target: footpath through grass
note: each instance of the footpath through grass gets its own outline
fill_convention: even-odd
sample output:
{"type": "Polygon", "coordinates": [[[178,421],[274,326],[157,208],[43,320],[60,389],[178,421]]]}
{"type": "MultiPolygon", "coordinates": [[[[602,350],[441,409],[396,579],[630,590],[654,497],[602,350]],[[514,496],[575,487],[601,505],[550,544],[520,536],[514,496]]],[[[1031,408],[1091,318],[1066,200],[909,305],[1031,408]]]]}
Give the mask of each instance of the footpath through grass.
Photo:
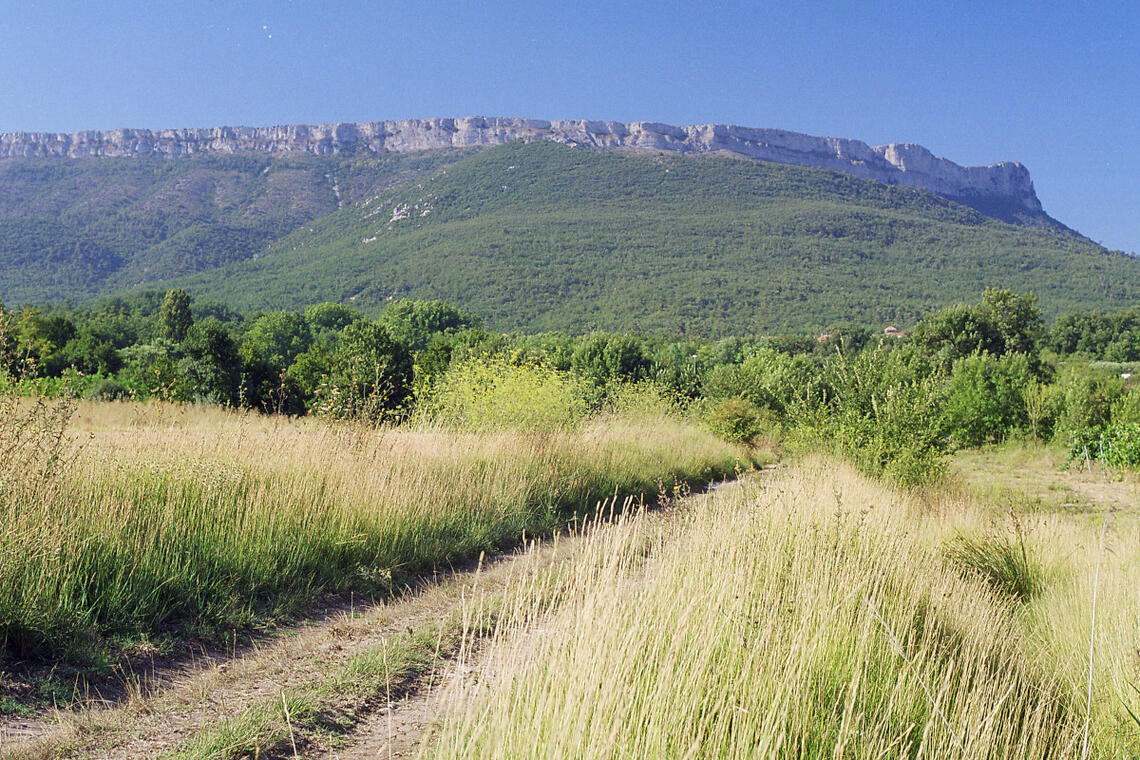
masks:
{"type": "Polygon", "coordinates": [[[552,613],[544,598],[515,604],[515,615],[465,684],[456,689],[426,758],[836,758],[1135,758],[1140,748],[1135,682],[1138,622],[1134,580],[1138,565],[1136,520],[1097,525],[1057,513],[1021,515],[1012,527],[990,508],[944,490],[917,495],[890,490],[833,461],[809,461],[772,480],[717,491],[696,501],[685,520],[674,521],[643,563],[615,555],[608,564],[582,564],[561,605],[552,613]],[[1005,586],[1010,566],[1016,578],[1034,580],[1031,591],[1018,595],[1005,586]],[[985,547],[983,563],[957,552],[963,538],[985,547]],[[1019,559],[993,573],[988,554],[1009,550],[1019,559]]]}
{"type": "Polygon", "coordinates": [[[0,657],[85,659],[144,637],[215,633],[229,626],[252,626],[289,612],[318,593],[345,590],[384,594],[412,573],[465,560],[513,544],[523,536],[549,532],[596,501],[616,494],[653,494],[676,483],[698,484],[728,475],[746,464],[746,452],[686,423],[664,418],[596,419],[564,431],[471,433],[425,429],[363,429],[189,407],[108,403],[82,405],[60,440],[53,408],[6,407],[3,441],[10,453],[0,475],[0,657]]]}

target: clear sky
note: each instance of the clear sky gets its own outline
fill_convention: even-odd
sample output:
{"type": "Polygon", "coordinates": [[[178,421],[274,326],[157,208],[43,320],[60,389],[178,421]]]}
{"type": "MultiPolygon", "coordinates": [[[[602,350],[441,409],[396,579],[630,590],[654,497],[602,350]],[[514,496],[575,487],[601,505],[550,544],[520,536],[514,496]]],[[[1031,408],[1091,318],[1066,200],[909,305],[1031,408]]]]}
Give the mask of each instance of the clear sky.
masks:
{"type": "Polygon", "coordinates": [[[166,1],[0,0],[0,131],[76,131],[81,129],[318,123],[440,116],[484,115],[662,121],[675,124],[726,122],[861,139],[869,143],[916,142],[963,165],[1015,160],[1028,166],[1047,212],[1108,247],[1140,253],[1140,2],[989,0],[985,2],[855,2],[609,0],[468,2],[437,0],[382,2],[251,0],[239,3],[166,1]]]}

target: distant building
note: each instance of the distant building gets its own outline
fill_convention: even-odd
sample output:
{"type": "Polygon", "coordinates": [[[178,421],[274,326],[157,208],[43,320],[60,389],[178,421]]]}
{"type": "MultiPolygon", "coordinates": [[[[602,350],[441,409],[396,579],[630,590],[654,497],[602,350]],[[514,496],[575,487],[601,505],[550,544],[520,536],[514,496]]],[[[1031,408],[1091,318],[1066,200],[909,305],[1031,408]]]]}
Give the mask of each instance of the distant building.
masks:
{"type": "Polygon", "coordinates": [[[902,337],[904,333],[894,326],[888,326],[883,331],[885,336],[890,337],[902,337]]]}
{"type": "Polygon", "coordinates": [[[817,342],[823,342],[833,337],[832,333],[822,333],[816,338],[817,342]]]}

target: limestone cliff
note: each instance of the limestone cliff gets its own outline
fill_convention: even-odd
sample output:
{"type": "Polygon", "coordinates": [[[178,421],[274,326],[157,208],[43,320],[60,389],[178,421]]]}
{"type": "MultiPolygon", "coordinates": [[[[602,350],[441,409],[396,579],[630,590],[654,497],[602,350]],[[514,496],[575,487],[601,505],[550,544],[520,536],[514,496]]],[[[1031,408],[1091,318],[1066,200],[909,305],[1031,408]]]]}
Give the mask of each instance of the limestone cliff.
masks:
{"type": "Polygon", "coordinates": [[[632,150],[695,153],[721,152],[769,161],[825,168],[891,184],[919,188],[965,202],[992,202],[1032,215],[1044,215],[1027,169],[1017,162],[1001,162],[987,166],[965,167],[936,156],[922,146],[906,143],[871,146],[858,140],[812,136],[782,130],[711,124],[678,127],[660,123],[469,117],[313,125],[153,130],[125,129],[64,134],[15,132],[0,134],[0,158],[124,156],[178,156],[207,153],[307,153],[323,155],[416,151],[456,147],[489,146],[522,139],[546,139],[568,144],[632,150]]]}

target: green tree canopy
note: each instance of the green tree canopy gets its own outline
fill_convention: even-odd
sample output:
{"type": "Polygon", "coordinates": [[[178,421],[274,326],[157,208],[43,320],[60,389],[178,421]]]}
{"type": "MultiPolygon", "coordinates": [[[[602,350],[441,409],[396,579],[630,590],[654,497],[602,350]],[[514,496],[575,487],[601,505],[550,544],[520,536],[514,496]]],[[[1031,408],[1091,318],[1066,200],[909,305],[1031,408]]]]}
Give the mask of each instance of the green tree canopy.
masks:
{"type": "Polygon", "coordinates": [[[331,363],[329,398],[326,403],[326,411],[335,416],[348,418],[359,417],[378,419],[389,416],[401,407],[411,394],[413,371],[412,356],[406,345],[394,339],[388,331],[375,323],[363,321],[350,324],[344,331],[331,363]]]}
{"type": "Polygon", "coordinates": [[[426,347],[432,336],[439,333],[447,334],[481,326],[481,320],[474,316],[438,300],[424,301],[401,299],[390,304],[380,313],[379,323],[390,331],[394,338],[406,344],[413,350],[421,350],[426,347]]]}
{"type": "Polygon", "coordinates": [[[193,323],[193,319],[190,308],[191,300],[188,294],[182,289],[174,289],[167,292],[159,311],[159,323],[162,336],[177,343],[185,339],[187,332],[193,323]]]}
{"type": "Polygon", "coordinates": [[[297,356],[308,350],[314,339],[307,319],[294,312],[276,311],[264,314],[255,320],[244,338],[257,350],[259,357],[280,373],[292,364],[297,356]]]}

